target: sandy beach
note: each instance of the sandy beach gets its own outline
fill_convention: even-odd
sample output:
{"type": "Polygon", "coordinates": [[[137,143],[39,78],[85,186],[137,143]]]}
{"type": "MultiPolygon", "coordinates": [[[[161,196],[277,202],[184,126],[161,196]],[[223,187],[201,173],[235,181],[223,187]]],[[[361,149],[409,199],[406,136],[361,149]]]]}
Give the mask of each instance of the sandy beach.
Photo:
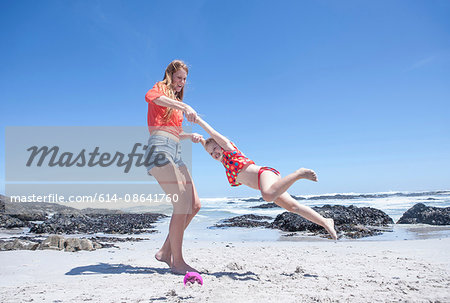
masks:
{"type": "Polygon", "coordinates": [[[183,276],[172,274],[165,264],[156,261],[153,256],[161,242],[154,239],[138,242],[118,243],[119,248],[109,248],[72,253],[60,251],[6,251],[0,253],[0,302],[7,302],[400,302],[450,302],[450,238],[437,239],[385,241],[328,241],[308,242],[304,241],[240,242],[212,242],[186,241],[184,251],[186,260],[201,272],[204,282],[203,286],[183,287],[183,276]]]}

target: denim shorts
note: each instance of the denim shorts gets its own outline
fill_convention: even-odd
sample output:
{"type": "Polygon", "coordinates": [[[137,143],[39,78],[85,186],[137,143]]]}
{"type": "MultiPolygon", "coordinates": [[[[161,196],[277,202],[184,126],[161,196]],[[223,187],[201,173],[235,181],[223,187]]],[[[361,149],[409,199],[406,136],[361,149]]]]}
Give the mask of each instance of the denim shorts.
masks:
{"type": "Polygon", "coordinates": [[[179,167],[185,165],[181,158],[181,143],[167,137],[159,135],[151,135],[149,139],[144,159],[146,159],[145,166],[149,175],[151,169],[156,166],[163,166],[169,162],[174,164],[179,167]],[[150,151],[153,154],[149,155],[150,151]]]}

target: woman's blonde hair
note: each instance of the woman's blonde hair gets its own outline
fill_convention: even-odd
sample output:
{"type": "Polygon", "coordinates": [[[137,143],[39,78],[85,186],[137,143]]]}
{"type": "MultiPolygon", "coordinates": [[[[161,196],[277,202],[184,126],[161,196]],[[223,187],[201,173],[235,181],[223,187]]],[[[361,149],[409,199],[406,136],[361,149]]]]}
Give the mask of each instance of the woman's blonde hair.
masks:
{"type": "MultiPolygon", "coordinates": [[[[172,87],[172,80],[173,74],[181,69],[185,70],[186,74],[188,74],[188,67],[183,61],[179,60],[174,60],[166,68],[163,80],[161,81],[165,87],[164,92],[167,96],[167,97],[171,98],[175,100],[182,101],[184,94],[184,86],[180,92],[175,92],[172,87]]],[[[162,120],[166,122],[171,119],[174,109],[167,107],[164,116],[162,120]]]]}

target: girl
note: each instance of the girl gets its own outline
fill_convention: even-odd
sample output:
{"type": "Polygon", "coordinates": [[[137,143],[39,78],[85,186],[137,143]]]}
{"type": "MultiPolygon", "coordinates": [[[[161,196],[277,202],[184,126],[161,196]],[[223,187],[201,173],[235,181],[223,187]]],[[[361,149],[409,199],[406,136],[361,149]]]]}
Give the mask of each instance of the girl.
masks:
{"type": "Polygon", "coordinates": [[[159,261],[167,263],[173,272],[184,274],[188,271],[197,271],[184,261],[182,254],[182,246],[184,231],[200,208],[200,201],[189,171],[181,158],[181,147],[180,140],[189,139],[196,143],[200,142],[202,135],[184,133],[182,127],[183,113],[189,122],[195,122],[197,114],[190,106],[182,102],[184,93],[184,88],[188,72],[188,68],[185,63],[179,60],[175,60],[168,65],[165,71],[163,81],[156,83],[153,88],[148,91],[145,97],[148,104],[148,123],[150,135],[147,152],[153,148],[153,152],[146,165],[148,173],[154,176],[167,195],[179,197],[177,203],[173,203],[173,212],[170,223],[168,235],[161,249],[156,253],[155,258],[159,261]],[[167,161],[163,161],[165,165],[158,165],[154,158],[159,155],[163,155],[167,161]]]}
{"type": "Polygon", "coordinates": [[[237,186],[244,184],[252,188],[260,190],[264,201],[273,202],[291,212],[298,214],[307,219],[325,228],[335,241],[337,238],[333,219],[327,219],[309,207],[300,204],[285,191],[295,182],[300,179],[305,179],[317,182],[317,177],[315,172],[311,169],[301,168],[285,177],[281,178],[280,173],[273,168],[267,167],[262,167],[257,165],[243,154],[232,142],[214,129],[200,117],[197,117],[196,122],[212,137],[206,140],[201,139],[201,142],[208,153],[216,160],[221,162],[225,167],[228,180],[231,186],[237,186]]]}

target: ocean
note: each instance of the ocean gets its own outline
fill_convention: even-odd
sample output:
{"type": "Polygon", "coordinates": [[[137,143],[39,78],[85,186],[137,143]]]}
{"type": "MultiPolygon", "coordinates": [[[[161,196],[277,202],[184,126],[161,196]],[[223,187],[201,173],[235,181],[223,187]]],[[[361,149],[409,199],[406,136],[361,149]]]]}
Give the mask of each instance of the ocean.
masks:
{"type": "MultiPolygon", "coordinates": [[[[269,216],[274,218],[286,210],[279,208],[273,208],[263,209],[251,207],[266,203],[265,201],[256,201],[260,196],[241,198],[232,197],[214,198],[201,198],[202,207],[185,232],[185,239],[189,241],[218,241],[222,242],[245,241],[326,241],[326,239],[301,233],[295,235],[277,230],[264,228],[240,228],[236,227],[220,228],[212,227],[222,220],[240,215],[251,214],[269,216]]],[[[439,207],[450,207],[450,191],[445,189],[440,191],[410,192],[349,193],[335,193],[331,194],[295,196],[299,203],[309,206],[338,205],[376,208],[382,210],[396,222],[400,219],[404,212],[417,203],[422,203],[428,206],[439,207]]],[[[407,225],[395,224],[388,227],[386,232],[381,235],[359,239],[358,241],[387,240],[433,238],[450,237],[450,226],[433,226],[422,224],[407,225]]],[[[156,225],[160,232],[159,236],[164,238],[167,234],[170,218],[166,218],[156,225]]],[[[170,207],[162,211],[168,215],[172,214],[170,207]]]]}

